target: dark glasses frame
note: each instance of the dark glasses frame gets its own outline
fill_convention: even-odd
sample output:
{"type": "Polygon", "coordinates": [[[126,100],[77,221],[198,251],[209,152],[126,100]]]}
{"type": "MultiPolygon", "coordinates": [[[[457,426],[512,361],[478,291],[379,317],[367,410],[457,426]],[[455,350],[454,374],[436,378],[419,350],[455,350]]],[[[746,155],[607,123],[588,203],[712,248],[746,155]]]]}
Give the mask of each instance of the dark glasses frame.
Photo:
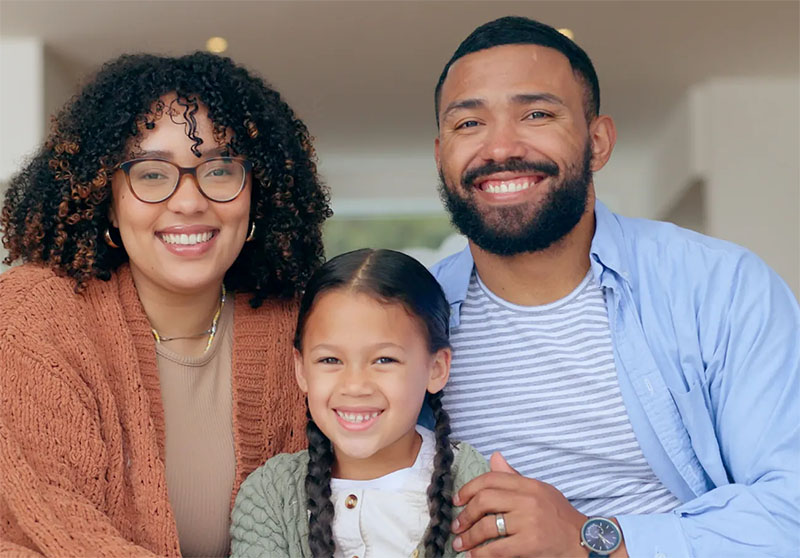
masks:
{"type": "Polygon", "coordinates": [[[233,157],[214,157],[201,162],[192,167],[182,167],[169,160],[158,158],[143,158],[128,160],[118,165],[118,168],[123,171],[130,191],[136,199],[144,203],[153,204],[164,202],[173,196],[177,190],[184,175],[190,175],[194,177],[194,185],[203,196],[210,201],[218,203],[227,203],[236,199],[244,189],[248,177],[254,164],[249,160],[233,157]],[[132,185],[130,177],[130,170],[133,165],[145,161],[156,161],[166,163],[177,169],[179,173],[175,184],[170,192],[164,197],[158,200],[144,200],[136,193],[132,185]],[[241,164],[245,172],[243,176],[241,185],[235,194],[229,198],[223,199],[216,199],[208,195],[202,188],[197,177],[197,168],[217,160],[232,161],[241,164]]]}

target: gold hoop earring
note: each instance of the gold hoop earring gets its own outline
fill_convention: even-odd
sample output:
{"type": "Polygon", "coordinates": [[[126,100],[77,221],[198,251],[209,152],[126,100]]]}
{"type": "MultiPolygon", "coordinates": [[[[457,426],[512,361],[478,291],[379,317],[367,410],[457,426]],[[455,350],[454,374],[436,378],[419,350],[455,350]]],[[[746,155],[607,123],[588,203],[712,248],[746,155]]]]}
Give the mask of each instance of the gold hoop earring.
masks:
{"type": "Polygon", "coordinates": [[[108,228],[107,228],[104,233],[104,239],[106,244],[112,248],[116,249],[120,246],[116,244],[112,238],[110,233],[110,229],[108,228]]]}
{"type": "Polygon", "coordinates": [[[248,236],[246,238],[245,242],[249,242],[253,240],[254,238],[255,230],[256,226],[255,221],[253,221],[250,228],[248,236]]]}

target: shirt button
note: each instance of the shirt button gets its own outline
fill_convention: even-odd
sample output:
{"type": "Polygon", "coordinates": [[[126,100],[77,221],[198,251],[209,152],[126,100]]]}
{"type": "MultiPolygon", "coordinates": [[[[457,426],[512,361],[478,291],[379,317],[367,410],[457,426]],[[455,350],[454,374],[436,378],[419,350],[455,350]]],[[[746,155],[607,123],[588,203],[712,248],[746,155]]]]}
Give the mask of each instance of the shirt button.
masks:
{"type": "Polygon", "coordinates": [[[419,550],[417,549],[416,549],[412,552],[411,557],[412,558],[418,558],[419,554],[419,550]]]}
{"type": "Polygon", "coordinates": [[[346,508],[350,509],[354,509],[357,505],[358,499],[355,494],[349,494],[345,500],[345,504],[346,508]]]}

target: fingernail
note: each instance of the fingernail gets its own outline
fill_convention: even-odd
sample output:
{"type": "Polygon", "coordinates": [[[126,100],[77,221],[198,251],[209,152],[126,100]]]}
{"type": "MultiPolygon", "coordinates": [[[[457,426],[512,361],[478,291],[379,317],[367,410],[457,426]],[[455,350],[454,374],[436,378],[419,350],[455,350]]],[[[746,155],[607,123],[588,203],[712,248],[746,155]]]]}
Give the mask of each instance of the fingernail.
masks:
{"type": "Polygon", "coordinates": [[[462,540],[460,536],[454,539],[453,544],[453,548],[456,550],[460,550],[462,546],[462,540]]]}
{"type": "Polygon", "coordinates": [[[460,523],[457,518],[452,521],[451,528],[451,530],[455,532],[456,531],[457,531],[460,525],[460,523]]]}
{"type": "Polygon", "coordinates": [[[460,498],[457,492],[453,497],[453,504],[457,506],[460,506],[460,498]]]}

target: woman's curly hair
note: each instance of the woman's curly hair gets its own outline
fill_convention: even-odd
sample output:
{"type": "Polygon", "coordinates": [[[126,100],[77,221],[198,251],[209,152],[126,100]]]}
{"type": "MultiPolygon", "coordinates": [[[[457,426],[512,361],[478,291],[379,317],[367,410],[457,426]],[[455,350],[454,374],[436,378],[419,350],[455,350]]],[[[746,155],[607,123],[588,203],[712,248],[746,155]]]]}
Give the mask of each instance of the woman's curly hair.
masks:
{"type": "MultiPolygon", "coordinates": [[[[331,215],[328,192],[317,176],[315,156],[308,130],[277,92],[229,58],[199,52],[176,58],[143,54],[122,56],[104,65],[94,79],[55,116],[49,137],[30,162],[12,179],[4,203],[0,223],[9,263],[19,260],[46,265],[74,279],[79,292],[91,278],[110,279],[112,271],[128,259],[124,249],[110,248],[102,239],[110,225],[111,178],[143,133],[165,112],[160,97],[175,92],[179,99],[195,99],[207,107],[216,142],[224,142],[227,129],[233,133],[225,147],[253,162],[250,218],[256,224],[254,241],[246,243],[224,279],[229,290],[253,293],[251,304],[257,307],[266,297],[295,297],[323,259],[321,224],[331,215]]],[[[191,128],[186,134],[197,143],[191,128]]]]}

